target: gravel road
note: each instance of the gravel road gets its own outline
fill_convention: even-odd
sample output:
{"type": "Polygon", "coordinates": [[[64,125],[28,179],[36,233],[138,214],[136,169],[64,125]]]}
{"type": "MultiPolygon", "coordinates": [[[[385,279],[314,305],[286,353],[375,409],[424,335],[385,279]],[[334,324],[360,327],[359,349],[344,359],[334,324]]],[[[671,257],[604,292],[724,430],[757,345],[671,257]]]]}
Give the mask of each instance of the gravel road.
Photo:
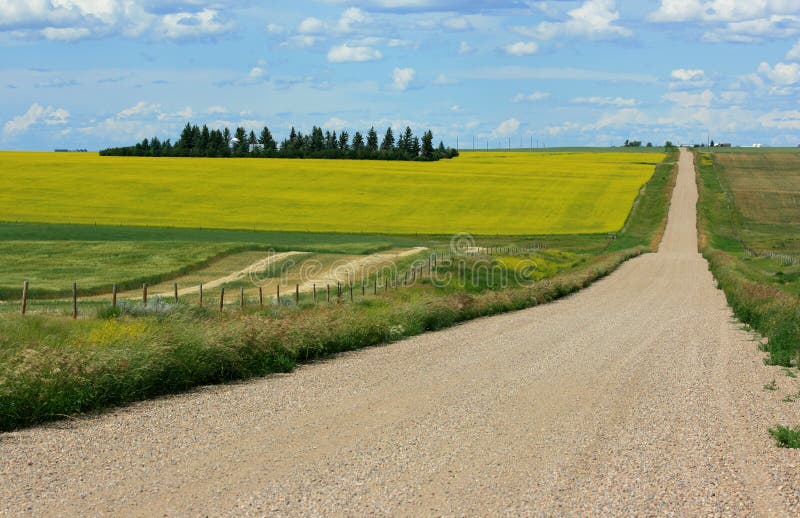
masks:
{"type": "Polygon", "coordinates": [[[800,404],[780,401],[800,385],[777,368],[764,366],[756,337],[740,329],[696,248],[694,172],[689,154],[682,151],[679,177],[661,250],[625,263],[616,273],[573,296],[545,306],[467,323],[455,328],[349,354],[253,382],[207,388],[184,395],[141,403],[103,415],[0,435],[0,512],[9,515],[465,515],[697,515],[800,516],[800,451],[775,448],[766,430],[775,423],[800,424],[800,404]],[[776,378],[778,391],[762,388],[776,378]]]}

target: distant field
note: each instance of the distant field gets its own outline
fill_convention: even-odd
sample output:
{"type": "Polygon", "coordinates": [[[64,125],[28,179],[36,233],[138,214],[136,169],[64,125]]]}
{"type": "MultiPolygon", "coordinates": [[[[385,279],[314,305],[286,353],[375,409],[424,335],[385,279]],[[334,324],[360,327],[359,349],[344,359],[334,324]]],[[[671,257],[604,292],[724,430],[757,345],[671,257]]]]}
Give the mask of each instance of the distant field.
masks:
{"type": "Polygon", "coordinates": [[[737,268],[747,277],[756,281],[774,284],[791,293],[800,293],[800,148],[784,149],[762,148],[758,150],[749,149],[745,152],[705,153],[701,155],[701,169],[710,192],[718,191],[720,206],[709,206],[709,215],[713,223],[712,244],[717,249],[734,254],[742,258],[737,268]]]}
{"type": "Polygon", "coordinates": [[[491,235],[571,234],[619,231],[641,186],[650,178],[663,153],[627,152],[466,152],[460,158],[433,163],[357,161],[148,158],[100,157],[94,154],[0,153],[0,221],[290,231],[408,234],[445,234],[457,232],[491,235]]]}

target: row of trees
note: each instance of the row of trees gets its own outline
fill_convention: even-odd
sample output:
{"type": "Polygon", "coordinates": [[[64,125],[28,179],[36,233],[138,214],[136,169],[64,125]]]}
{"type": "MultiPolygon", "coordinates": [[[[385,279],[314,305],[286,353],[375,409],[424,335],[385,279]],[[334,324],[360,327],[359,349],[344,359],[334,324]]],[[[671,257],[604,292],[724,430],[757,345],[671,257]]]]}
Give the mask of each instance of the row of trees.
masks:
{"type": "Polygon", "coordinates": [[[347,131],[324,131],[315,125],[310,133],[305,135],[292,128],[289,137],[278,143],[268,128],[264,127],[259,134],[239,126],[232,135],[228,128],[210,130],[205,124],[201,128],[187,123],[177,141],[173,144],[170,140],[160,141],[157,137],[146,139],[133,146],[110,148],[99,151],[102,156],[246,157],[267,158],[333,158],[388,160],[411,160],[432,161],[458,156],[458,150],[447,147],[441,142],[434,148],[434,136],[430,130],[424,133],[421,138],[417,137],[409,127],[396,139],[391,126],[380,140],[373,126],[365,135],[358,131],[351,137],[347,131]]]}

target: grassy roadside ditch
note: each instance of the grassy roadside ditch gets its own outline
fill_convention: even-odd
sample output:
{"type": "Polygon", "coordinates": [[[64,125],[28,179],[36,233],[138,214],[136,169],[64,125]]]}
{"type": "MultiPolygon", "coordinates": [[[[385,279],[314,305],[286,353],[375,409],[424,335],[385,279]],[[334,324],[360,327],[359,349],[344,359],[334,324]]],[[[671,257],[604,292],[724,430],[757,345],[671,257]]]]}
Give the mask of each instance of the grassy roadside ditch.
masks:
{"type": "Polygon", "coordinates": [[[84,412],[89,412],[204,385],[291,371],[298,364],[335,354],[444,328],[471,319],[532,307],[574,293],[613,271],[625,261],[651,249],[665,228],[668,203],[676,173],[674,152],[670,153],[641,192],[626,226],[607,250],[570,268],[526,287],[464,289],[442,288],[423,282],[410,289],[399,290],[352,303],[316,307],[300,306],[222,313],[183,304],[132,314],[105,313],[111,316],[74,321],[59,318],[6,316],[0,319],[0,430],[6,431],[84,412]]]}
{"type": "MultiPolygon", "coordinates": [[[[768,338],[760,347],[766,353],[765,364],[784,367],[788,375],[796,371],[800,362],[800,299],[781,289],[779,285],[766,282],[764,271],[751,259],[741,227],[741,218],[732,195],[726,187],[722,168],[709,154],[700,152],[695,155],[699,196],[698,209],[698,227],[700,248],[737,318],[768,338]]],[[[778,425],[769,431],[780,447],[800,448],[800,427],[792,428],[778,425]]]]}

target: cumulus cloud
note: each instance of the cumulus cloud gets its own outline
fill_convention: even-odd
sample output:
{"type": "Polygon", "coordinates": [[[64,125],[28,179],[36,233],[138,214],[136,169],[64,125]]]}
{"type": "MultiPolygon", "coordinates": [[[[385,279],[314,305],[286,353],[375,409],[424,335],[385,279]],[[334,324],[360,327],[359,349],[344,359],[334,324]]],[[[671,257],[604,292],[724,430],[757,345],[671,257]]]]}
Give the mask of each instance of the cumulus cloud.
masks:
{"type": "Polygon", "coordinates": [[[661,0],[659,8],[648,15],[648,20],[659,23],[673,23],[697,21],[717,26],[704,34],[703,40],[717,42],[723,41],[746,42],[758,41],[766,38],[787,37],[800,33],[800,8],[800,3],[790,0],[766,0],[744,1],[722,0],[661,0]]]}
{"type": "Polygon", "coordinates": [[[520,93],[516,95],[511,100],[516,103],[525,102],[533,102],[543,100],[549,97],[550,95],[549,93],[540,91],[534,91],[527,94],[520,93]]]}
{"type": "Polygon", "coordinates": [[[800,61],[800,41],[798,41],[787,54],[786,57],[787,60],[798,61],[800,61]]]}
{"type": "Polygon", "coordinates": [[[467,42],[465,41],[461,41],[459,47],[458,53],[461,55],[468,55],[474,53],[475,49],[467,42]]]}
{"type": "Polygon", "coordinates": [[[406,90],[415,77],[415,70],[412,68],[398,68],[393,69],[392,75],[392,79],[394,88],[398,90],[402,91],[406,90]]]}
{"type": "Polygon", "coordinates": [[[327,57],[328,61],[332,63],[355,62],[364,62],[377,60],[382,58],[381,52],[368,46],[351,46],[346,43],[334,47],[329,50],[327,57]]]}
{"type": "Polygon", "coordinates": [[[500,123],[495,129],[492,133],[493,136],[498,137],[510,136],[518,131],[520,127],[520,123],[516,118],[511,118],[500,123]]]}
{"type": "Polygon", "coordinates": [[[17,116],[6,122],[3,128],[3,136],[6,138],[26,132],[32,126],[39,124],[43,124],[48,126],[68,124],[70,113],[64,109],[50,106],[45,107],[37,103],[33,103],[25,113],[17,116]]]}
{"type": "Polygon", "coordinates": [[[324,123],[322,127],[327,129],[340,130],[344,129],[348,126],[348,122],[340,118],[336,117],[332,117],[324,123]]]}
{"type": "Polygon", "coordinates": [[[606,39],[627,38],[633,35],[632,31],[622,26],[615,24],[620,17],[619,11],[615,7],[615,0],[587,0],[580,6],[567,12],[567,19],[559,22],[542,22],[535,26],[517,26],[513,28],[518,33],[539,39],[553,39],[560,36],[579,37],[591,39],[606,39]]]}
{"type": "Polygon", "coordinates": [[[776,63],[774,67],[763,61],[758,68],[758,73],[767,78],[778,85],[783,86],[793,85],[800,82],[800,64],[796,63],[776,63]]]}
{"type": "Polygon", "coordinates": [[[722,0],[662,0],[658,9],[647,16],[649,20],[662,23],[691,21],[696,20],[711,22],[733,22],[767,17],[773,15],[784,15],[800,12],[800,5],[791,0],[762,0],[744,1],[722,0]]]}
{"type": "Polygon", "coordinates": [[[221,8],[235,4],[225,1],[208,2],[204,1],[158,3],[132,0],[68,0],[50,1],[6,0],[0,4],[0,31],[6,32],[14,38],[38,38],[63,41],[119,36],[136,38],[144,36],[156,39],[164,39],[177,41],[226,34],[234,29],[234,25],[222,13],[221,8]]]}
{"type": "Polygon", "coordinates": [[[536,54],[538,51],[538,44],[532,41],[526,42],[521,41],[505,46],[504,49],[505,53],[509,55],[518,56],[526,56],[536,54]]]}
{"type": "Polygon", "coordinates": [[[759,123],[763,126],[769,128],[774,128],[786,130],[800,130],[800,111],[797,110],[783,111],[774,110],[759,117],[759,123]]]}
{"type": "Polygon", "coordinates": [[[685,81],[691,81],[704,78],[704,71],[700,69],[676,69],[671,72],[671,77],[678,80],[685,81]]]}
{"type": "Polygon", "coordinates": [[[589,104],[605,106],[619,106],[621,107],[636,106],[636,100],[631,98],[614,97],[605,97],[593,96],[591,97],[580,97],[572,99],[572,103],[583,104],[589,104]]]}
{"type": "Polygon", "coordinates": [[[317,18],[313,17],[303,19],[298,26],[298,32],[304,34],[315,34],[320,33],[326,31],[326,24],[321,20],[317,18]]]}
{"type": "Polygon", "coordinates": [[[670,84],[670,88],[676,89],[677,88],[703,88],[711,86],[713,83],[706,75],[704,70],[700,69],[686,69],[682,68],[678,69],[672,70],[671,77],[674,81],[670,84]]]}
{"type": "Polygon", "coordinates": [[[711,90],[705,90],[701,92],[670,92],[664,95],[663,99],[683,107],[702,106],[706,107],[710,106],[715,96],[711,90]]]}

